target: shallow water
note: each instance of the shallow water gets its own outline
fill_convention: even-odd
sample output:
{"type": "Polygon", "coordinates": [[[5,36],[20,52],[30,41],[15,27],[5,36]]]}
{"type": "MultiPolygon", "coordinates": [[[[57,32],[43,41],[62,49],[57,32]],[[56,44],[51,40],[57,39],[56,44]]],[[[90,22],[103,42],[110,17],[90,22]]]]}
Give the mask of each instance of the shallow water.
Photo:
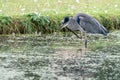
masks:
{"type": "Polygon", "coordinates": [[[13,35],[5,36],[1,35],[0,38],[0,80],[92,80],[96,71],[96,69],[106,58],[113,59],[119,59],[120,52],[119,47],[120,49],[119,38],[120,40],[119,32],[113,32],[106,38],[102,37],[104,36],[99,35],[95,36],[96,35],[89,35],[88,40],[89,38],[88,49],[85,49],[84,46],[83,39],[79,39],[75,36],[71,34],[70,35],[66,34],[67,35],[61,34],[52,34],[39,36],[37,35],[21,35],[11,36],[13,35]]]}

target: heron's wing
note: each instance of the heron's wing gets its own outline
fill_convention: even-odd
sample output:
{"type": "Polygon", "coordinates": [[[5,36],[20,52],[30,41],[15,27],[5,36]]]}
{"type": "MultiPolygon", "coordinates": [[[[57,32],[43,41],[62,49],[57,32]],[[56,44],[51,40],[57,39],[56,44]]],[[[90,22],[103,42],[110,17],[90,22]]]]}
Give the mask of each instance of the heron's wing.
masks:
{"type": "Polygon", "coordinates": [[[72,31],[78,30],[82,32],[84,32],[83,28],[76,22],[76,19],[75,21],[72,17],[67,24],[67,28],[71,30],[72,31]]]}
{"type": "Polygon", "coordinates": [[[79,13],[81,14],[76,14],[73,18],[80,21],[79,22],[80,25],[86,32],[91,33],[97,33],[105,35],[107,35],[108,31],[104,26],[99,23],[96,19],[91,17],[91,16],[85,14],[79,13]]]}
{"type": "Polygon", "coordinates": [[[88,16],[79,16],[80,20],[79,25],[80,23],[80,25],[86,32],[91,33],[97,33],[105,35],[107,35],[108,31],[108,30],[95,19],[87,15],[88,16]]]}
{"type": "Polygon", "coordinates": [[[107,33],[109,33],[109,32],[104,26],[100,24],[101,28],[107,33]]]}

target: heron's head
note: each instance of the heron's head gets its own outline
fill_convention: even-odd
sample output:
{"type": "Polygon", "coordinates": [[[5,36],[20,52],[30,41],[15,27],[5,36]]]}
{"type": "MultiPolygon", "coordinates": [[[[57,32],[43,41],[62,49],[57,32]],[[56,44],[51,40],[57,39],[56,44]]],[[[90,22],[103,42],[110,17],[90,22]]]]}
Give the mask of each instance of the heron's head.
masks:
{"type": "Polygon", "coordinates": [[[61,22],[61,29],[65,28],[66,26],[67,28],[68,21],[69,23],[70,17],[68,16],[64,18],[61,22]]]}

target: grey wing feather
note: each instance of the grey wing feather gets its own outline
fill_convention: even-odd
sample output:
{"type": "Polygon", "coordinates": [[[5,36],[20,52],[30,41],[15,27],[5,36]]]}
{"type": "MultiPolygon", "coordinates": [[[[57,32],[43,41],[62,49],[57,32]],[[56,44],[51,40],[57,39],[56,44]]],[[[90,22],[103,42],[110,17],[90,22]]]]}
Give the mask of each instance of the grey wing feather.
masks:
{"type": "Polygon", "coordinates": [[[76,17],[78,16],[80,20],[79,23],[80,25],[86,32],[91,33],[97,33],[105,35],[107,35],[108,31],[105,27],[104,27],[95,19],[85,14],[80,14],[74,17],[78,18],[76,17]]]}
{"type": "Polygon", "coordinates": [[[93,22],[95,22],[96,26],[97,24],[98,26],[101,30],[103,30],[107,33],[109,33],[109,31],[101,24],[94,18],[92,18],[93,22]]]}
{"type": "Polygon", "coordinates": [[[67,28],[68,28],[73,31],[78,30],[84,32],[83,28],[76,22],[77,21],[71,18],[68,23],[67,28]]]}
{"type": "Polygon", "coordinates": [[[95,22],[97,28],[98,25],[100,33],[106,35],[108,34],[106,33],[109,33],[107,29],[102,25],[95,19],[93,17],[93,22],[95,22]]]}
{"type": "Polygon", "coordinates": [[[110,33],[109,32],[102,24],[101,27],[106,33],[110,33]]]}

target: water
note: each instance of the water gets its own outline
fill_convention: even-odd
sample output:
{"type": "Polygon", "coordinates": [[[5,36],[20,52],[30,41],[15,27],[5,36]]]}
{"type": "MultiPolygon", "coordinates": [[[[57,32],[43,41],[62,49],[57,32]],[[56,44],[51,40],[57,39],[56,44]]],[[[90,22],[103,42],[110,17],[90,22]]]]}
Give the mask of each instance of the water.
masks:
{"type": "Polygon", "coordinates": [[[106,58],[111,58],[115,59],[116,57],[119,58],[119,49],[120,45],[118,44],[119,40],[119,35],[116,36],[113,32],[112,34],[107,37],[109,38],[105,38],[102,36],[96,37],[98,36],[89,36],[89,42],[88,47],[89,47],[85,52],[83,40],[78,39],[73,35],[72,34],[65,36],[67,35],[59,34],[52,34],[40,36],[34,35],[18,35],[14,37],[12,35],[6,36],[0,36],[0,80],[92,80],[92,78],[94,78],[97,66],[101,64],[104,60],[106,58]],[[104,48],[108,43],[108,41],[114,42],[109,44],[113,46],[113,47],[109,47],[109,45],[108,45],[105,50],[104,48]],[[104,43],[104,45],[98,45],[102,40],[104,43]],[[113,38],[116,37],[116,40],[113,38]],[[95,46],[97,46],[97,50],[96,48],[95,46]],[[111,51],[107,50],[111,49],[111,51]],[[117,48],[115,47],[114,46],[117,46],[117,48]],[[114,56],[115,58],[112,57],[114,56]],[[116,45],[115,44],[116,41],[116,45]]]}

